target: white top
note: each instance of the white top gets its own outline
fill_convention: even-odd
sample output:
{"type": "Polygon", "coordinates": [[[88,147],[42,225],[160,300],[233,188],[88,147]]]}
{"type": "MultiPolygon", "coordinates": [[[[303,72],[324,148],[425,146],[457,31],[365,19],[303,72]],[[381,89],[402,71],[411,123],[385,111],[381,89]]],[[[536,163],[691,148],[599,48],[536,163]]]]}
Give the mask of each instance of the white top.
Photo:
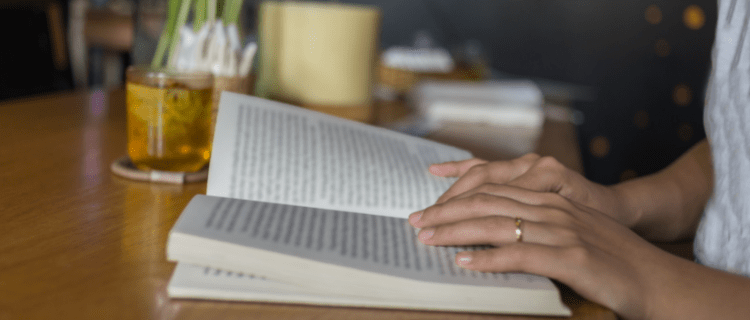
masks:
{"type": "Polygon", "coordinates": [[[750,276],[750,47],[750,40],[745,40],[750,18],[750,3],[745,0],[719,0],[715,43],[712,55],[713,67],[708,87],[704,120],[711,150],[715,177],[714,194],[708,203],[698,229],[694,244],[694,249],[697,260],[703,264],[731,272],[750,276]]]}

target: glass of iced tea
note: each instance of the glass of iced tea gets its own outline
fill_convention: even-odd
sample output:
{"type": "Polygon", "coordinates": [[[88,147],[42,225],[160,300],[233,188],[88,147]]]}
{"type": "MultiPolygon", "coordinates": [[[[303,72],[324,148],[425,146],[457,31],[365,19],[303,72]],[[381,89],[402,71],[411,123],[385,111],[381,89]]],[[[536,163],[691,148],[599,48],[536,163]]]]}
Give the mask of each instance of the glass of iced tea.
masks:
{"type": "Polygon", "coordinates": [[[145,66],[130,66],[126,72],[126,91],[128,146],[128,154],[133,164],[141,170],[149,170],[195,172],[203,168],[209,162],[211,146],[211,108],[213,84],[213,76],[208,72],[184,72],[156,69],[145,66]]]}

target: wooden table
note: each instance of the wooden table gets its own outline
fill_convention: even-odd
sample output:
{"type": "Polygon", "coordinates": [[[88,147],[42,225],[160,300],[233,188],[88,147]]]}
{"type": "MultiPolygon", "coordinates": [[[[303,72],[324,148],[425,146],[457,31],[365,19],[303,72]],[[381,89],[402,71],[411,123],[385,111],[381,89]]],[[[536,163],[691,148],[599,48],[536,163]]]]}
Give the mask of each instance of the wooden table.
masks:
{"type": "MultiPolygon", "coordinates": [[[[181,211],[193,195],[205,192],[205,183],[179,186],[138,182],[122,179],[110,173],[109,165],[126,151],[124,90],[117,90],[109,94],[101,91],[58,94],[0,104],[0,319],[251,319],[277,318],[434,319],[524,319],[526,317],[329,307],[275,304],[174,300],[167,298],[166,287],[174,265],[165,260],[165,243],[168,232],[181,211]]],[[[559,156],[564,163],[580,170],[580,157],[572,124],[547,123],[539,152],[559,156]]],[[[616,319],[612,312],[564,290],[563,299],[572,307],[575,319],[616,319]]]]}

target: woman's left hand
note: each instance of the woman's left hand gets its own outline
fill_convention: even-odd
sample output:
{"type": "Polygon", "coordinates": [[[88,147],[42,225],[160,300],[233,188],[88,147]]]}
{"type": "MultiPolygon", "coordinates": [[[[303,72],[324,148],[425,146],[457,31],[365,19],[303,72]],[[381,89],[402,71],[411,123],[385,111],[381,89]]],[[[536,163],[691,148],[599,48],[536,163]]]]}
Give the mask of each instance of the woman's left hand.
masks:
{"type": "Polygon", "coordinates": [[[654,297],[661,283],[678,273],[681,259],[663,252],[605,214],[571,201],[555,193],[537,192],[511,186],[494,184],[483,185],[411,215],[408,220],[414,227],[421,228],[418,237],[425,245],[494,245],[492,249],[458,253],[456,263],[464,268],[488,272],[526,272],[553,278],[569,286],[584,297],[608,307],[627,319],[642,319],[649,315],[650,302],[659,300],[654,297]],[[516,218],[521,219],[522,241],[517,241],[516,218]]]}

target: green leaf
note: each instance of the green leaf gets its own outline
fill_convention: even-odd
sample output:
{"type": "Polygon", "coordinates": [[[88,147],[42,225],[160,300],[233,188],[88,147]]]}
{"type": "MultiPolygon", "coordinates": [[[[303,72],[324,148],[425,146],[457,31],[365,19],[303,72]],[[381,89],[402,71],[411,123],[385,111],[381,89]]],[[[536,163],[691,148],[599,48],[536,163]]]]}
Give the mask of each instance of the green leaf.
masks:
{"type": "Polygon", "coordinates": [[[164,55],[168,44],[171,43],[175,32],[175,24],[180,3],[181,0],[169,0],[168,6],[167,17],[157,47],[156,51],[152,60],[152,68],[158,68],[162,67],[164,55]]]}
{"type": "Polygon", "coordinates": [[[206,23],[208,16],[208,0],[195,0],[194,4],[193,17],[193,30],[197,33],[202,27],[206,23]]]}
{"type": "Polygon", "coordinates": [[[169,68],[173,63],[176,53],[175,51],[180,38],[179,32],[179,28],[185,25],[188,15],[190,7],[191,0],[182,0],[180,5],[178,14],[175,23],[172,36],[169,45],[169,54],[166,66],[169,68]]]}
{"type": "Polygon", "coordinates": [[[243,0],[226,0],[224,5],[224,9],[222,13],[222,18],[224,25],[228,25],[233,24],[237,25],[240,13],[242,6],[243,0]]]}

